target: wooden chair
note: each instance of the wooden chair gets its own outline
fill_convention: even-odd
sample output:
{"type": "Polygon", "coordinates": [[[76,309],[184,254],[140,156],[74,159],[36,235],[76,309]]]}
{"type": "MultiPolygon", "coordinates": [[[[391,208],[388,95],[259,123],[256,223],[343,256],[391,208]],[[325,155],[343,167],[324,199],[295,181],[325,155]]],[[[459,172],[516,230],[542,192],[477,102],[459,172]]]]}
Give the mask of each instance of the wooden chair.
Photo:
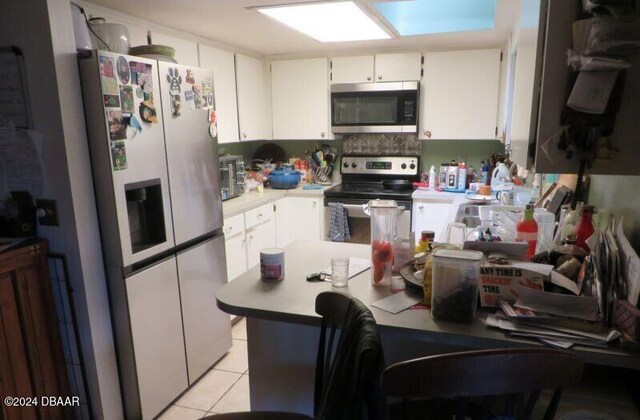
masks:
{"type": "Polygon", "coordinates": [[[582,378],[583,362],[569,353],[555,350],[534,348],[530,349],[507,349],[472,351],[432,356],[397,363],[387,368],[383,377],[386,397],[401,397],[401,402],[389,405],[390,418],[451,419],[454,414],[456,419],[493,419],[496,415],[519,419],[529,419],[542,390],[547,389],[555,390],[545,414],[544,419],[552,419],[558,406],[562,387],[575,384],[582,378]]]}

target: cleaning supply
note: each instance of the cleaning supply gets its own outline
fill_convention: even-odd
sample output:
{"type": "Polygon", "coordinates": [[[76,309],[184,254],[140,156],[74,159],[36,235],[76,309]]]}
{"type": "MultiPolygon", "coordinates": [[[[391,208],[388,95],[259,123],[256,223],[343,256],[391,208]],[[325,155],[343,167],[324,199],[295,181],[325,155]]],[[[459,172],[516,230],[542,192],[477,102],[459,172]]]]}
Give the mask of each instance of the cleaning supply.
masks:
{"type": "Polygon", "coordinates": [[[467,182],[467,167],[465,162],[460,162],[458,168],[458,181],[457,186],[456,188],[460,190],[466,190],[467,182]]]}
{"type": "Polygon", "coordinates": [[[516,236],[515,238],[516,242],[527,242],[529,246],[526,255],[526,260],[530,261],[536,250],[538,233],[538,225],[534,218],[534,205],[528,204],[525,209],[523,219],[517,224],[516,231],[516,236]]]}
{"type": "Polygon", "coordinates": [[[582,207],[580,214],[580,221],[575,231],[576,239],[576,245],[586,251],[591,252],[586,242],[589,238],[595,231],[593,222],[592,218],[595,211],[595,206],[586,205],[582,207]]]}
{"type": "Polygon", "coordinates": [[[494,191],[498,189],[500,185],[502,185],[509,181],[510,177],[510,173],[509,169],[504,162],[499,162],[497,166],[493,171],[491,177],[491,186],[494,191]]]}
{"type": "Polygon", "coordinates": [[[485,185],[489,185],[489,166],[484,162],[486,161],[481,161],[481,178],[480,182],[484,183],[485,185]]]}
{"type": "Polygon", "coordinates": [[[429,172],[429,176],[428,180],[429,186],[429,190],[434,191],[436,186],[436,173],[435,166],[432,165],[429,172]]]}
{"type": "Polygon", "coordinates": [[[446,185],[446,188],[455,189],[457,189],[458,179],[458,163],[454,161],[453,161],[449,164],[448,169],[446,185]]]}
{"type": "Polygon", "coordinates": [[[442,188],[446,188],[447,186],[448,166],[450,165],[447,163],[441,163],[440,169],[438,175],[439,187],[442,188]]]}

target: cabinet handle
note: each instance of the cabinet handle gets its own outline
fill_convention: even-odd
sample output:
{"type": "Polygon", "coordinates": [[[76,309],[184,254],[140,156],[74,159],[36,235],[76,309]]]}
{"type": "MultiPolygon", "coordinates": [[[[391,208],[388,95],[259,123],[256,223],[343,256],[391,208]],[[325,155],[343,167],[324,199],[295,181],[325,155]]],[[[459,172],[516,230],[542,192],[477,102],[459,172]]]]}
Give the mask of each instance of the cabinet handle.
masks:
{"type": "Polygon", "coordinates": [[[424,206],[422,205],[420,205],[418,206],[419,210],[423,211],[424,210],[424,206]]]}
{"type": "Polygon", "coordinates": [[[263,214],[262,213],[258,213],[257,215],[257,219],[258,217],[259,219],[263,217],[263,214]]]}
{"type": "Polygon", "coordinates": [[[367,76],[367,81],[371,81],[372,77],[371,76],[367,76]]]}
{"type": "Polygon", "coordinates": [[[378,80],[382,80],[382,76],[380,73],[378,76],[378,80]]]}
{"type": "Polygon", "coordinates": [[[224,229],[224,233],[227,234],[232,231],[232,227],[228,227],[224,229]]]}
{"type": "Polygon", "coordinates": [[[312,203],[312,207],[314,207],[314,209],[317,205],[317,204],[314,200],[312,203]]]}
{"type": "Polygon", "coordinates": [[[321,138],[325,138],[326,133],[325,132],[321,132],[321,138]]]}
{"type": "Polygon", "coordinates": [[[432,136],[432,132],[427,130],[425,132],[424,130],[424,134],[427,138],[431,138],[432,136]]]}
{"type": "Polygon", "coordinates": [[[247,134],[246,133],[242,133],[243,138],[246,139],[247,138],[247,134]]]}

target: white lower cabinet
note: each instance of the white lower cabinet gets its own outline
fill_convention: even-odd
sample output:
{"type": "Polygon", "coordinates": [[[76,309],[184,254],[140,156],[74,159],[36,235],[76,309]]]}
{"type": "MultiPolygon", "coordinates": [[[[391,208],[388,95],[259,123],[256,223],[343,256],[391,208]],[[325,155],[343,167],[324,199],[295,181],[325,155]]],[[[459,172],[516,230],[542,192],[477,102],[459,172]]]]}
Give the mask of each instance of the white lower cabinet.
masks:
{"type": "Polygon", "coordinates": [[[226,239],[225,244],[226,248],[227,274],[228,281],[230,282],[239,276],[247,270],[246,247],[246,241],[244,233],[242,233],[230,238],[226,239]]]}
{"type": "Polygon", "coordinates": [[[322,230],[321,218],[323,215],[321,211],[322,199],[318,198],[294,197],[286,197],[276,201],[275,205],[276,237],[276,242],[278,247],[284,247],[296,240],[322,240],[321,234],[322,230]]]}
{"type": "Polygon", "coordinates": [[[250,269],[259,264],[260,260],[260,252],[262,249],[276,246],[276,238],[275,223],[272,219],[251,229],[246,231],[247,253],[247,268],[250,269]]]}
{"type": "Polygon", "coordinates": [[[435,232],[435,241],[443,241],[450,218],[450,214],[452,210],[453,201],[442,200],[424,201],[420,201],[414,200],[412,212],[412,230],[416,235],[416,244],[420,237],[420,233],[424,230],[430,230],[435,232]]]}

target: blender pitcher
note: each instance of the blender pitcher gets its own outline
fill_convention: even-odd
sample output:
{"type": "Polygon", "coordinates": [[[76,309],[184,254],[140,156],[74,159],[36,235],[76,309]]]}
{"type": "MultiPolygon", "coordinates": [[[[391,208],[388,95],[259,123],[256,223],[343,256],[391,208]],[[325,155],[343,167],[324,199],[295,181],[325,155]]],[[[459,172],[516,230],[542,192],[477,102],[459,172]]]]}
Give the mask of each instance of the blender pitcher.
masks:
{"type": "Polygon", "coordinates": [[[396,225],[396,216],[398,212],[398,206],[395,200],[370,200],[367,207],[371,217],[371,230],[372,264],[371,268],[372,284],[375,286],[390,286],[392,277],[392,269],[394,257],[394,253],[393,246],[395,238],[396,225]]]}

